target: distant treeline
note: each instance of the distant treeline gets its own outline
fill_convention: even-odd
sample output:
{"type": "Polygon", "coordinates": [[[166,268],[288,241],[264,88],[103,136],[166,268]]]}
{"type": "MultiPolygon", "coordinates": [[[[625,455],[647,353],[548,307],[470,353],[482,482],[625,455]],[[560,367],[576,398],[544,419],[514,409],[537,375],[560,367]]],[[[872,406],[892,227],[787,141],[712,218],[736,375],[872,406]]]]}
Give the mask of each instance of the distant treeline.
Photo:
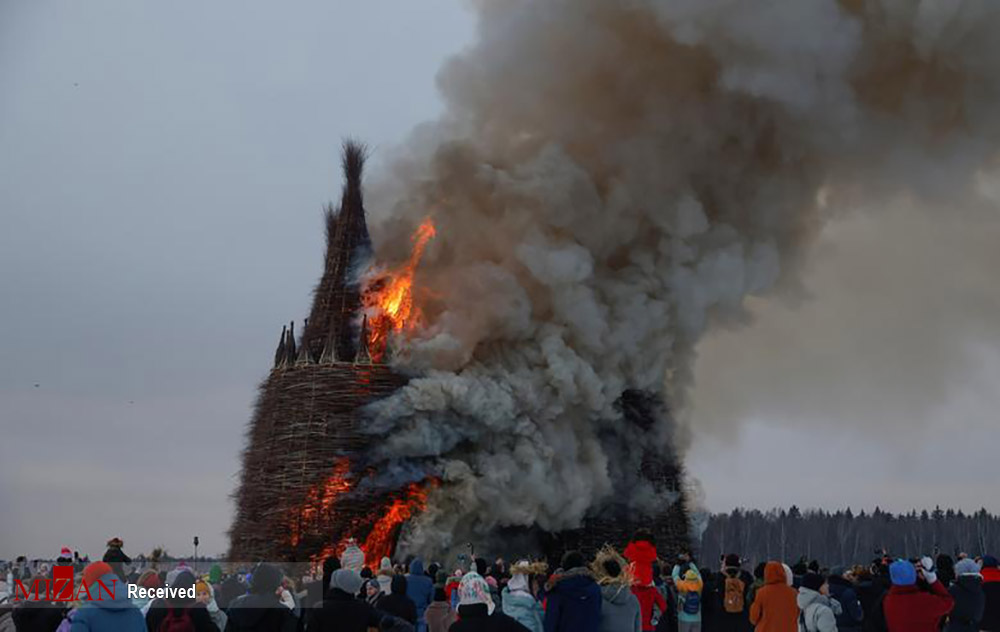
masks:
{"type": "Polygon", "coordinates": [[[787,510],[775,509],[768,511],[737,509],[729,514],[711,514],[700,542],[700,563],[714,567],[722,554],[737,553],[751,566],[762,560],[778,559],[791,564],[802,557],[819,560],[824,566],[868,563],[884,550],[891,556],[900,557],[945,553],[953,556],[960,551],[973,555],[1000,553],[1000,518],[984,509],[970,514],[950,509],[893,514],[877,508],[872,512],[801,510],[794,505],[787,510]]]}

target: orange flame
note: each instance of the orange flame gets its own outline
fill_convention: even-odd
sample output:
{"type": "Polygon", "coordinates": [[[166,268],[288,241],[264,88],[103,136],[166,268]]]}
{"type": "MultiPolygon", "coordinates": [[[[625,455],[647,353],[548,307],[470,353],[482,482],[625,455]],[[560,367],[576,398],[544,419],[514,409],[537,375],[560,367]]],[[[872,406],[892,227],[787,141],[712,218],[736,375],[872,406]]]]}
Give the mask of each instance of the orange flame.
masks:
{"type": "Polygon", "coordinates": [[[323,483],[312,488],[307,495],[299,514],[290,526],[290,542],[293,547],[298,545],[303,528],[307,529],[315,521],[325,515],[339,496],[347,492],[353,487],[349,478],[350,472],[350,460],[346,457],[340,457],[335,463],[330,474],[323,483]]]}
{"type": "MultiPolygon", "coordinates": [[[[365,541],[364,547],[366,564],[371,568],[377,568],[383,557],[388,557],[392,554],[398,535],[398,527],[411,518],[416,513],[423,510],[426,506],[428,493],[426,487],[418,483],[413,483],[408,486],[404,497],[394,500],[374,526],[365,541]]],[[[430,485],[436,485],[436,481],[431,480],[430,485]]]]}
{"type": "Polygon", "coordinates": [[[414,275],[428,242],[437,234],[432,219],[426,218],[411,238],[414,244],[408,262],[374,282],[366,293],[364,301],[372,315],[369,321],[368,342],[369,353],[374,361],[380,361],[384,355],[389,335],[393,332],[401,331],[419,320],[419,312],[414,309],[412,292],[414,275]]]}

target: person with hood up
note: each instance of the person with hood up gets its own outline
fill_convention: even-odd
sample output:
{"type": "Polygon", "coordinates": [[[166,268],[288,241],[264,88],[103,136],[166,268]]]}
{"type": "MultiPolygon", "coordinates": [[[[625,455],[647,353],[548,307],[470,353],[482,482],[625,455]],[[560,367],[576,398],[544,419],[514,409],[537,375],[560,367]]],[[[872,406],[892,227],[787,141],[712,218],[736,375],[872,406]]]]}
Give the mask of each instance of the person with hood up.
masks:
{"type": "Polygon", "coordinates": [[[950,612],[954,606],[954,600],[942,584],[938,581],[931,558],[925,557],[916,565],[906,560],[898,560],[892,563],[889,568],[892,586],[883,601],[883,609],[888,632],[937,632],[942,618],[950,612]],[[921,577],[929,586],[929,590],[924,590],[916,584],[921,577]]]}
{"type": "Polygon", "coordinates": [[[603,598],[600,588],[586,565],[583,555],[577,551],[569,551],[563,556],[561,564],[563,571],[552,576],[546,586],[546,608],[543,628],[545,632],[598,632],[603,598]]]}
{"type": "Polygon", "coordinates": [[[955,581],[948,590],[956,602],[944,632],[978,632],[985,608],[985,597],[982,587],[982,577],[979,566],[973,559],[963,559],[954,565],[955,581]]]}
{"type": "Polygon", "coordinates": [[[114,537],[107,542],[107,549],[103,557],[103,561],[109,564],[122,582],[126,582],[127,574],[124,566],[131,563],[131,558],[122,551],[123,543],[122,538],[114,537]]]}
{"type": "Polygon", "coordinates": [[[339,559],[340,567],[360,573],[364,567],[365,557],[365,553],[358,545],[354,537],[347,540],[346,546],[339,559]]]}
{"type": "Polygon", "coordinates": [[[203,580],[196,581],[196,602],[205,606],[213,622],[221,632],[225,630],[227,622],[227,614],[220,609],[215,600],[214,589],[211,583],[203,580]]]}
{"type": "Polygon", "coordinates": [[[283,576],[279,568],[271,564],[261,562],[252,570],[249,593],[233,600],[227,612],[228,618],[226,632],[295,632],[298,626],[298,621],[290,609],[281,603],[279,593],[283,576]]]}
{"type": "MultiPolygon", "coordinates": [[[[156,599],[150,603],[145,617],[146,627],[149,632],[157,632],[161,630],[194,630],[198,632],[223,632],[218,629],[204,605],[189,597],[173,597],[169,599],[156,599]]],[[[194,576],[187,568],[175,569],[167,573],[166,587],[173,588],[187,589],[195,585],[196,581],[194,576]]]]}
{"type": "Polygon", "coordinates": [[[827,581],[830,597],[841,605],[841,613],[836,615],[837,628],[839,632],[861,632],[864,615],[861,603],[852,581],[845,576],[845,568],[838,566],[831,569],[827,581]]]}
{"type": "Polygon", "coordinates": [[[427,632],[427,627],[424,618],[424,613],[432,601],[434,590],[432,579],[425,574],[422,560],[416,556],[409,565],[409,573],[406,577],[407,596],[412,600],[416,607],[416,632],[427,632]]]}
{"type": "Polygon", "coordinates": [[[448,602],[442,581],[435,585],[433,601],[427,609],[424,616],[425,621],[428,627],[428,632],[447,632],[450,627],[457,619],[457,613],[453,610],[448,602]]]}
{"type": "Polygon", "coordinates": [[[368,601],[355,598],[362,586],[362,579],[356,571],[342,568],[331,573],[330,583],[325,598],[319,607],[310,609],[306,629],[310,632],[364,632],[379,625],[380,617],[368,601]]]}
{"type": "Polygon", "coordinates": [[[631,591],[632,580],[626,560],[610,546],[606,546],[599,551],[591,565],[592,571],[601,589],[602,598],[600,632],[641,632],[641,611],[638,599],[631,591]]]}
{"type": "Polygon", "coordinates": [[[71,632],[143,632],[146,628],[143,616],[128,597],[128,586],[114,572],[111,566],[104,562],[95,562],[85,567],[82,580],[86,590],[77,593],[87,593],[86,602],[74,614],[70,628],[71,632]]]}
{"type": "Polygon", "coordinates": [[[389,593],[382,596],[376,603],[376,608],[382,613],[399,618],[415,626],[417,618],[417,611],[415,603],[407,595],[408,582],[406,577],[402,575],[392,575],[391,580],[391,589],[389,593]]]}
{"type": "Polygon", "coordinates": [[[797,604],[800,611],[799,622],[799,632],[838,632],[836,617],[842,610],[841,605],[835,600],[829,598],[829,587],[824,577],[817,573],[810,571],[803,576],[797,599],[797,604]]]}
{"type": "Polygon", "coordinates": [[[543,632],[544,611],[540,603],[531,592],[530,583],[530,575],[543,570],[525,560],[520,560],[511,569],[511,575],[501,593],[502,597],[500,604],[502,612],[515,620],[532,632],[543,632]]]}
{"type": "Polygon", "coordinates": [[[448,628],[449,632],[528,632],[528,629],[509,616],[496,609],[491,597],[488,584],[484,578],[475,571],[471,571],[463,575],[457,591],[459,596],[458,619],[448,628]]]}
{"type": "Polygon", "coordinates": [[[997,558],[987,555],[982,558],[982,566],[981,570],[982,580],[982,587],[985,599],[985,608],[979,628],[985,632],[1000,632],[1000,569],[997,558]]]}
{"type": "Polygon", "coordinates": [[[377,602],[383,594],[377,579],[371,578],[363,581],[361,597],[374,608],[377,602]]]}
{"type": "Polygon", "coordinates": [[[682,576],[679,566],[675,566],[672,572],[672,578],[677,594],[678,632],[700,632],[702,617],[702,604],[701,597],[704,586],[700,573],[695,569],[693,564],[689,566],[682,576]]]}
{"type": "Polygon", "coordinates": [[[764,585],[758,591],[750,609],[750,622],[754,625],[757,632],[797,632],[799,610],[797,604],[797,593],[791,585],[792,572],[780,562],[773,561],[767,563],[764,570],[764,585]]]}

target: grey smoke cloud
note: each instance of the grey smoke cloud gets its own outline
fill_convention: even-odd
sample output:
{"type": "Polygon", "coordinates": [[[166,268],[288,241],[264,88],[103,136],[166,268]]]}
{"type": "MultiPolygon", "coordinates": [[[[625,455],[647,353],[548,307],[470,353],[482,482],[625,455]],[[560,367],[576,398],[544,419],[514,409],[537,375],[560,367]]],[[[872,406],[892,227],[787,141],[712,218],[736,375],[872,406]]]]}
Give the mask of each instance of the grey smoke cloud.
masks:
{"type": "MultiPolygon", "coordinates": [[[[405,237],[428,212],[439,226],[418,281],[425,289],[426,328],[406,342],[398,363],[428,373],[376,408],[377,430],[391,432],[382,457],[435,457],[446,481],[410,536],[414,546],[443,547],[454,534],[481,533],[495,526],[537,524],[548,529],[571,528],[625,486],[618,476],[639,464],[638,442],[651,440],[665,449],[675,430],[666,416],[649,437],[614,423],[614,402],[625,387],[664,391],[680,416],[689,414],[698,343],[715,326],[749,321],[760,298],[801,289],[803,259],[830,219],[861,206],[876,213],[908,196],[931,205],[972,206],[981,198],[975,179],[996,158],[1000,77],[992,28],[1000,24],[1000,12],[979,2],[955,3],[948,11],[892,2],[781,2],[752,7],[723,2],[591,2],[482,4],[477,45],[448,63],[438,78],[448,107],[440,122],[421,128],[379,189],[373,208],[390,209],[389,219],[374,230],[383,253],[405,252],[405,237]]],[[[742,403],[706,410],[706,428],[740,418],[742,403]]],[[[641,491],[636,509],[644,512],[671,500],[641,491]]],[[[903,321],[894,330],[901,341],[919,334],[903,321]]],[[[803,385],[801,401],[825,401],[803,385]]],[[[912,365],[927,349],[900,359],[912,365]]]]}

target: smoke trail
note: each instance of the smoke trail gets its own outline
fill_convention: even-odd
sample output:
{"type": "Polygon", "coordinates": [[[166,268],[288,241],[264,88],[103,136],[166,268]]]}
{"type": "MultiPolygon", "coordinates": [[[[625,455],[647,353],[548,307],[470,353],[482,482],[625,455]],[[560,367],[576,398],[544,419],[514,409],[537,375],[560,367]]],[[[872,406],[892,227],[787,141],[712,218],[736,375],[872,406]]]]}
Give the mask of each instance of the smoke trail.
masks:
{"type": "Polygon", "coordinates": [[[626,387],[664,392],[673,409],[685,411],[695,344],[713,321],[740,322],[746,297],[796,283],[796,264],[826,219],[858,201],[875,208],[905,194],[952,205],[975,194],[974,179],[996,156],[1000,110],[1000,7],[987,1],[921,2],[886,0],[744,3],[727,0],[510,0],[480,4],[479,43],[447,64],[438,77],[448,110],[441,120],[421,128],[393,164],[371,206],[392,208],[391,218],[375,228],[384,252],[406,252],[406,237],[429,212],[439,233],[417,275],[426,326],[399,351],[398,364],[425,374],[375,410],[372,431],[389,433],[379,452],[387,464],[402,459],[427,459],[445,480],[411,535],[413,545],[432,548],[498,526],[535,524],[551,530],[569,528],[625,489],[638,512],[670,500],[623,478],[637,466],[639,444],[668,445],[677,435],[667,416],[648,433],[618,424],[615,402],[626,387]]]}

